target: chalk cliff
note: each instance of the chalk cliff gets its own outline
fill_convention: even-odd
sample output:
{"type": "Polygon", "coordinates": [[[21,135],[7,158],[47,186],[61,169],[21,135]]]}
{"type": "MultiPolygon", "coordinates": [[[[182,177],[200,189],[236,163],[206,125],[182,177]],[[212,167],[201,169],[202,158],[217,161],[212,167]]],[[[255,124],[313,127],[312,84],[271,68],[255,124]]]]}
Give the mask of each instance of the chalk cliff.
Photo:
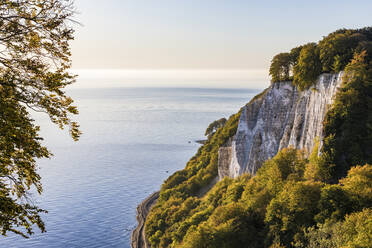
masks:
{"type": "Polygon", "coordinates": [[[260,95],[243,107],[241,114],[237,131],[234,137],[219,150],[219,162],[218,171],[220,179],[227,176],[234,178],[244,173],[254,174],[264,161],[274,156],[280,150],[287,147],[292,147],[304,150],[308,155],[311,151],[316,137],[322,140],[323,119],[342,81],[342,72],[337,74],[324,74],[320,75],[315,85],[309,89],[304,91],[299,91],[289,82],[274,83],[260,95]]]}

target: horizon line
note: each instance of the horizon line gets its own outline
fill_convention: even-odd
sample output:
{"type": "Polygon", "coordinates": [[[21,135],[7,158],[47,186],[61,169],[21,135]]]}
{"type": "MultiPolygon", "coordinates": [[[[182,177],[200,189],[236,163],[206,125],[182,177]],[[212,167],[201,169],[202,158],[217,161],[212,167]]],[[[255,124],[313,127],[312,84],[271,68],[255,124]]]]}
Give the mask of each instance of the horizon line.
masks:
{"type": "Polygon", "coordinates": [[[187,69],[72,69],[71,72],[78,75],[76,87],[125,87],[140,86],[149,87],[153,86],[158,87],[167,87],[171,86],[182,87],[193,87],[230,88],[262,88],[262,85],[268,85],[269,77],[267,70],[261,69],[187,69]]]}

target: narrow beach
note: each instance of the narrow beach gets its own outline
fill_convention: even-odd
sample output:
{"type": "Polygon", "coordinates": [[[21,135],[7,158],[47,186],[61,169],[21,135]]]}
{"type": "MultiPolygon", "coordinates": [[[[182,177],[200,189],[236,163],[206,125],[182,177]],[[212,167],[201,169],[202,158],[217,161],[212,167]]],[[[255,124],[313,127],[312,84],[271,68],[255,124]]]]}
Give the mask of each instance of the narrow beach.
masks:
{"type": "Polygon", "coordinates": [[[159,196],[159,192],[155,192],[148,197],[138,205],[137,210],[137,220],[138,224],[136,228],[133,231],[131,237],[131,247],[134,248],[150,248],[150,247],[145,237],[145,232],[144,227],[146,219],[147,216],[151,208],[156,202],[159,196]]]}

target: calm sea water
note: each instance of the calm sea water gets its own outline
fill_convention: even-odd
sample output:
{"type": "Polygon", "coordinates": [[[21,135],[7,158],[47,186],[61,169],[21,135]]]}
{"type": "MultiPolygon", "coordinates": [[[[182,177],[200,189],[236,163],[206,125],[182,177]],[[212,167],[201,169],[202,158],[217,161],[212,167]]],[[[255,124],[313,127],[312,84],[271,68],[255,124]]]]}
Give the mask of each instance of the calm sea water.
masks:
{"type": "Polygon", "coordinates": [[[78,89],[70,91],[70,95],[75,99],[80,111],[78,119],[84,133],[79,142],[73,143],[66,133],[49,124],[49,120],[44,116],[35,116],[42,127],[42,134],[46,139],[46,143],[55,155],[52,159],[39,161],[44,189],[42,196],[34,195],[34,201],[50,212],[44,216],[48,233],[37,233],[28,240],[10,234],[7,238],[0,237],[0,247],[15,248],[40,247],[53,248],[87,247],[91,248],[113,247],[130,248],[130,234],[136,224],[135,211],[138,204],[151,193],[159,189],[162,182],[172,173],[184,167],[189,158],[195,153],[198,147],[194,140],[201,139],[208,124],[221,117],[227,117],[236,112],[256,94],[259,90],[243,89],[203,89],[159,88],[115,88],[110,89],[78,89]]]}

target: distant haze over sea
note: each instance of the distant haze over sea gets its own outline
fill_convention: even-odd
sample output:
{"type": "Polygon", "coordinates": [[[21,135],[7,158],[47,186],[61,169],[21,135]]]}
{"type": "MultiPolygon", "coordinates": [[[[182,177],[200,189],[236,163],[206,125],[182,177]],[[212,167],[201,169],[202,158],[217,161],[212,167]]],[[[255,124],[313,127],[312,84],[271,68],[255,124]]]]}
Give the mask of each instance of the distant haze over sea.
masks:
{"type": "Polygon", "coordinates": [[[250,70],[236,69],[227,70],[215,69],[200,69],[196,70],[186,69],[169,70],[117,69],[75,69],[72,72],[78,75],[78,82],[70,87],[77,88],[90,88],[135,87],[179,87],[202,88],[248,88],[259,89],[266,88],[269,84],[269,78],[267,70],[261,69],[254,69],[250,70]]]}

